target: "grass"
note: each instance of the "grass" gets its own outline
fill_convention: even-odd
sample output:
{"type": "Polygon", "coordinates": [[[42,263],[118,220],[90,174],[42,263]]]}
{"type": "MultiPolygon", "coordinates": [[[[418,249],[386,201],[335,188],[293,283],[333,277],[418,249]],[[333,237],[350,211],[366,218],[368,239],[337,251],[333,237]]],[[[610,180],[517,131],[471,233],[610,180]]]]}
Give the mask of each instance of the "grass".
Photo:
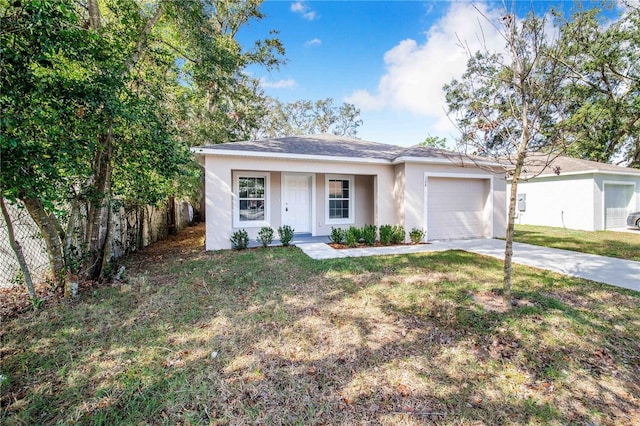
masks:
{"type": "Polygon", "coordinates": [[[86,290],[77,301],[3,320],[0,374],[7,378],[1,390],[1,425],[44,424],[352,424],[632,424],[640,421],[640,293],[516,266],[514,292],[522,303],[506,314],[487,309],[480,299],[492,298],[500,284],[501,262],[459,251],[413,255],[313,261],[294,247],[203,253],[201,229],[145,249],[127,261],[126,282],[86,290]]]}
{"type": "Polygon", "coordinates": [[[599,255],[636,261],[640,261],[640,232],[629,232],[631,233],[608,231],[584,231],[561,228],[526,225],[516,225],[514,241],[543,246],[599,255]]]}

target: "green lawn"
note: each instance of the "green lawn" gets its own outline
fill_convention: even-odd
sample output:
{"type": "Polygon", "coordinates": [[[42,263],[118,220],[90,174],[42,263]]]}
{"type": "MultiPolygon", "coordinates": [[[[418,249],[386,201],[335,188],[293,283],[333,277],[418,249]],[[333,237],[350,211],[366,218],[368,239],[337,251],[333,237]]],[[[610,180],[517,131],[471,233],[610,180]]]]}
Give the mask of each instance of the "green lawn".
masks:
{"type": "Polygon", "coordinates": [[[511,312],[489,310],[501,281],[502,267],[499,261],[459,251],[415,255],[312,261],[295,247],[203,253],[201,228],[139,252],[127,262],[126,283],[86,289],[77,301],[3,320],[0,374],[6,378],[1,390],[1,425],[44,424],[367,424],[637,424],[640,420],[640,294],[515,265],[514,295],[521,301],[511,312]]]}
{"type": "Polygon", "coordinates": [[[597,231],[593,232],[551,227],[524,225],[516,225],[514,240],[518,242],[569,250],[631,260],[640,261],[640,232],[629,232],[597,231]]]}

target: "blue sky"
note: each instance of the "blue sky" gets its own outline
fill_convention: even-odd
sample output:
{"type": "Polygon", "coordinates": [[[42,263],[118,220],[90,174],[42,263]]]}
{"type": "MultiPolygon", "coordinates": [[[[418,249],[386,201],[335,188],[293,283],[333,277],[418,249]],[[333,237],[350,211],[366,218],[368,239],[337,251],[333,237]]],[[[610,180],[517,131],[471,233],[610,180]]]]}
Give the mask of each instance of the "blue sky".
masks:
{"type": "MultiPolygon", "coordinates": [[[[465,68],[467,57],[457,40],[464,40],[474,51],[480,48],[481,37],[490,49],[501,50],[504,44],[497,31],[482,18],[476,8],[489,16],[503,16],[502,2],[438,1],[294,1],[268,0],[260,7],[266,18],[260,21],[253,21],[238,34],[239,41],[247,46],[257,39],[269,37],[269,30],[277,30],[286,50],[287,63],[277,71],[269,73],[259,67],[248,70],[256,77],[260,78],[266,94],[285,102],[303,99],[315,100],[330,97],[337,103],[350,102],[360,108],[363,125],[359,128],[358,136],[363,139],[406,146],[417,144],[429,135],[446,137],[451,147],[458,133],[446,115],[442,85],[461,75],[465,68]]],[[[569,10],[574,2],[529,1],[518,3],[517,8],[526,12],[532,5],[538,13],[544,13],[553,5],[569,10]]]]}

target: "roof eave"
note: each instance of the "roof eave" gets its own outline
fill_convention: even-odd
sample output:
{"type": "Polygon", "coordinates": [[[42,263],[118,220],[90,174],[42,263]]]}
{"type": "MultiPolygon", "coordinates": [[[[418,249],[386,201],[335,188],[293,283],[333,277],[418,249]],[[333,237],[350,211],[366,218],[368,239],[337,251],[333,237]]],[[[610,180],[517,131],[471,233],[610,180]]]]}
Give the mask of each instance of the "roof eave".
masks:
{"type": "MultiPolygon", "coordinates": [[[[521,180],[530,180],[539,178],[556,177],[569,176],[590,175],[594,174],[609,175],[620,175],[636,177],[640,178],[640,173],[636,173],[625,171],[606,171],[594,169],[590,170],[581,171],[565,172],[561,172],[560,174],[552,173],[548,173],[537,175],[533,177],[529,178],[521,178],[521,180]]],[[[512,181],[512,178],[507,179],[512,181]]]]}
{"type": "Polygon", "coordinates": [[[216,149],[212,149],[205,147],[193,147],[190,151],[197,155],[213,155],[233,157],[246,157],[272,159],[303,160],[307,160],[330,162],[355,163],[384,164],[392,164],[389,160],[378,158],[352,157],[305,154],[281,153],[262,151],[228,150],[216,149]]]}
{"type": "Polygon", "coordinates": [[[449,165],[455,165],[457,166],[466,164],[490,167],[504,167],[504,165],[496,162],[480,160],[464,159],[459,157],[451,158],[433,158],[425,157],[403,156],[395,158],[391,163],[394,165],[410,162],[429,164],[436,164],[440,165],[444,164],[449,165]]]}

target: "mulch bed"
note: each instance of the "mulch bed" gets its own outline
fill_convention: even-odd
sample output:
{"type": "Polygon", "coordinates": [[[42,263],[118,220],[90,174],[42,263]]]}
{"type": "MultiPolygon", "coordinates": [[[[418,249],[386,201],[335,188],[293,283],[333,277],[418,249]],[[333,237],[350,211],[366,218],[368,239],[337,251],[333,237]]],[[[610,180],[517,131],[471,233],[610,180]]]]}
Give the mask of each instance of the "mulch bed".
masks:
{"type": "Polygon", "coordinates": [[[384,245],[377,241],[374,244],[370,246],[363,243],[359,243],[354,247],[350,247],[345,244],[328,243],[326,244],[335,249],[342,250],[340,249],[362,248],[385,247],[400,246],[426,245],[431,243],[417,243],[419,244],[408,243],[394,244],[384,245]]]}

